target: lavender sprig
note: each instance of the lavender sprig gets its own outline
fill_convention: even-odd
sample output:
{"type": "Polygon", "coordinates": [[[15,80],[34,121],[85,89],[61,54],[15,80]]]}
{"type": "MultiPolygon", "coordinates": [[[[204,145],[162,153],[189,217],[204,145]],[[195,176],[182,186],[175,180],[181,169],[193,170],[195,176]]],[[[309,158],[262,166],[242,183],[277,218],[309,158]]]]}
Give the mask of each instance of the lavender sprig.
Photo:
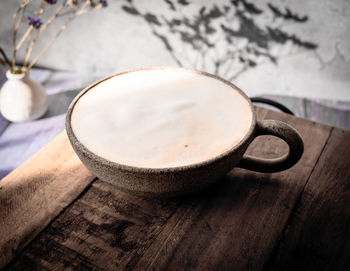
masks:
{"type": "Polygon", "coordinates": [[[44,0],[49,4],[56,4],[57,2],[57,0],[44,0]]]}
{"type": "MultiPolygon", "coordinates": [[[[27,6],[34,2],[33,0],[22,0],[20,5],[12,17],[12,44],[13,52],[11,62],[9,60],[6,56],[4,51],[0,48],[0,64],[5,66],[10,64],[11,71],[12,73],[21,72],[24,70],[29,70],[48,49],[72,20],[78,16],[87,12],[108,6],[107,0],[64,0],[60,1],[54,0],[42,0],[39,9],[28,16],[25,16],[25,11],[27,6]],[[35,44],[39,37],[56,18],[61,16],[68,16],[56,33],[46,45],[30,63],[29,60],[35,44]],[[16,70],[16,58],[17,52],[21,49],[24,44],[26,45],[25,55],[23,65],[16,70]],[[41,16],[45,10],[45,4],[52,5],[58,4],[53,14],[43,21],[42,22],[41,16]],[[18,43],[17,41],[17,34],[21,25],[25,25],[25,18],[27,18],[27,29],[21,37],[18,43]]],[[[53,9],[49,9],[51,12],[53,9]]]]}
{"type": "Polygon", "coordinates": [[[28,22],[28,24],[33,26],[35,29],[39,29],[42,24],[41,20],[39,20],[41,19],[37,17],[33,17],[27,16],[28,22]]]}
{"type": "Polygon", "coordinates": [[[101,3],[103,7],[107,7],[108,6],[108,2],[105,0],[100,0],[99,2],[101,3]]]}

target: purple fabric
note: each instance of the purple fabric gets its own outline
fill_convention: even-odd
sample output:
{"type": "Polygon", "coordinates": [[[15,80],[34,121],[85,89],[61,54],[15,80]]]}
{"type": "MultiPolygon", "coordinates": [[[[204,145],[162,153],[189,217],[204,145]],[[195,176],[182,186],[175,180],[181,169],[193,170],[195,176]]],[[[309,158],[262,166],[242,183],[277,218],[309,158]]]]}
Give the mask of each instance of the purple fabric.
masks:
{"type": "Polygon", "coordinates": [[[296,116],[301,117],[329,125],[348,130],[350,130],[350,102],[342,101],[334,101],[317,99],[313,100],[305,98],[299,98],[286,96],[272,95],[262,95],[262,97],[268,98],[279,102],[288,107],[296,116]]]}
{"type": "Polygon", "coordinates": [[[309,101],[310,105],[307,108],[307,112],[306,116],[310,119],[317,122],[322,122],[329,125],[345,129],[350,130],[350,103],[340,103],[338,107],[336,104],[329,105],[328,103],[324,103],[316,100],[317,101],[309,101]]]}
{"type": "Polygon", "coordinates": [[[1,179],[31,156],[55,137],[58,133],[64,129],[64,122],[65,114],[54,116],[54,117],[42,119],[35,121],[20,123],[11,123],[1,136],[0,141],[0,179],[1,179]]]}
{"type": "Polygon", "coordinates": [[[5,130],[9,123],[4,117],[3,119],[3,117],[0,113],[0,137],[5,130]]]}

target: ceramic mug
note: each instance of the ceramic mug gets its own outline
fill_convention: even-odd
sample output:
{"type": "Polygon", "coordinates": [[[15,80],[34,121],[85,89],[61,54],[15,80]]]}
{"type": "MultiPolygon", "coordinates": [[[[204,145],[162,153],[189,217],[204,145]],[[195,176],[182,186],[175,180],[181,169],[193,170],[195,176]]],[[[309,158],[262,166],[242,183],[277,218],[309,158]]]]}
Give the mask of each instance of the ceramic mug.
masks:
{"type": "Polygon", "coordinates": [[[81,143],[73,132],[71,120],[72,113],[78,100],[90,90],[94,87],[102,82],[120,74],[113,75],[95,83],[83,90],[73,101],[68,110],[66,118],[66,129],[69,139],[74,150],[84,165],[100,179],[109,183],[115,186],[119,189],[136,195],[152,197],[163,197],[184,195],[205,188],[214,183],[235,167],[239,167],[249,170],[268,173],[282,171],[291,167],[297,163],[303,154],[304,147],[302,139],[299,133],[291,126],[283,122],[275,120],[267,120],[257,121],[255,111],[249,98],[240,89],[229,82],[216,76],[204,72],[186,69],[188,71],[219,80],[230,86],[234,92],[235,91],[242,95],[249,105],[252,116],[251,124],[249,129],[241,140],[229,150],[217,156],[206,161],[183,166],[163,168],[144,168],[120,164],[108,160],[92,152],[81,143]],[[278,137],[285,141],[289,147],[288,153],[278,158],[272,159],[267,159],[258,157],[250,156],[244,154],[249,145],[256,137],[262,135],[270,135],[278,137]]]}

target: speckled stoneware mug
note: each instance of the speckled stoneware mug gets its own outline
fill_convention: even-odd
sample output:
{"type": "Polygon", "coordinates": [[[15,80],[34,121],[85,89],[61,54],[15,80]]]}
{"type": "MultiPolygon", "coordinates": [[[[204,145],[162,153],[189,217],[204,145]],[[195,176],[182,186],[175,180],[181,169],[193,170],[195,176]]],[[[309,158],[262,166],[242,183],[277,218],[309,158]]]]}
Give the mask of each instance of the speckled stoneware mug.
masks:
{"type": "MultiPolygon", "coordinates": [[[[304,148],[302,138],[294,128],[285,123],[275,120],[267,120],[257,121],[254,109],[249,98],[237,87],[231,83],[213,75],[204,72],[181,68],[162,67],[134,70],[114,75],[93,84],[82,91],[71,104],[68,110],[66,118],[66,131],[74,150],[85,166],[100,179],[112,184],[121,190],[142,196],[155,197],[163,197],[176,196],[191,193],[207,187],[217,181],[227,173],[235,166],[258,172],[278,172],[292,167],[302,156],[304,148]],[[198,151],[193,151],[198,142],[189,144],[181,137],[173,142],[177,147],[172,146],[174,157],[171,157],[172,152],[168,151],[166,159],[162,156],[161,164],[146,155],[144,161],[137,164],[131,164],[123,161],[123,151],[118,152],[118,160],[112,161],[114,151],[108,149],[108,142],[114,142],[110,134],[109,127],[120,127],[116,124],[112,124],[114,116],[110,116],[106,113],[100,113],[106,108],[111,107],[112,112],[119,112],[119,107],[123,107],[125,103],[129,104],[131,109],[133,97],[140,99],[140,95],[134,96],[130,95],[120,103],[117,99],[114,107],[113,92],[127,92],[129,87],[137,93],[138,84],[143,87],[153,80],[161,82],[162,89],[171,89],[171,84],[176,84],[176,90],[184,96],[173,102],[175,95],[171,100],[168,107],[166,100],[157,100],[153,114],[159,111],[163,118],[161,124],[167,129],[167,114],[175,114],[186,116],[186,121],[189,119],[203,123],[201,129],[210,123],[209,117],[215,116],[218,122],[225,121],[246,127],[241,133],[240,138],[230,145],[223,147],[221,151],[196,162],[186,161],[193,158],[198,151]],[[267,159],[243,155],[253,139],[261,135],[271,135],[281,138],[289,145],[289,152],[281,157],[274,159],[267,159]],[[204,117],[199,114],[191,114],[197,105],[201,106],[200,102],[196,103],[186,103],[186,95],[193,95],[192,100],[199,92],[195,88],[202,88],[209,93],[216,86],[222,88],[225,97],[221,98],[220,91],[214,96],[202,97],[202,94],[198,95],[209,108],[217,108],[217,112],[206,112],[204,117]],[[241,99],[241,104],[246,103],[246,111],[240,111],[235,113],[235,109],[230,109],[232,115],[245,113],[232,119],[219,115],[222,105],[228,106],[231,95],[233,100],[241,99]],[[102,145],[101,150],[106,147],[106,155],[102,155],[92,142],[102,145]],[[101,116],[101,122],[111,123],[112,126],[101,124],[96,116],[101,116]],[[104,138],[104,129],[108,129],[108,137],[104,138]],[[195,84],[188,84],[189,78],[195,80],[195,84]],[[86,138],[98,139],[89,143],[86,138]],[[120,85],[119,80],[123,81],[123,87],[114,87],[120,85]],[[93,93],[100,93],[100,96],[92,97],[93,93]],[[187,84],[178,84],[182,79],[187,84]],[[146,163],[152,159],[151,167],[146,163]],[[105,99],[101,106],[96,104],[105,99]],[[87,116],[78,118],[80,113],[87,116]],[[217,107],[210,105],[217,102],[217,107]],[[96,123],[89,126],[89,121],[96,123]],[[192,115],[196,115],[197,119],[193,119],[192,115]]],[[[221,136],[210,128],[200,132],[191,132],[200,139],[203,144],[198,147],[204,155],[206,146],[211,148],[210,139],[206,142],[205,134],[221,136]]],[[[123,128],[115,128],[116,140],[120,141],[118,131],[126,133],[129,126],[133,125],[136,132],[142,135],[143,130],[137,131],[138,126],[124,121],[123,128]]],[[[140,148],[140,157],[142,157],[141,151],[147,150],[147,144],[156,144],[146,138],[137,143],[140,148]]],[[[152,98],[143,100],[148,104],[142,112],[146,114],[147,108],[153,108],[152,98]]],[[[153,88],[149,88],[150,93],[146,94],[157,99],[165,99],[157,97],[157,93],[151,94],[153,88]]],[[[129,140],[120,144],[120,148],[127,150],[129,140]]],[[[165,131],[180,127],[182,122],[165,131]]],[[[228,133],[235,133],[230,127],[226,127],[228,133]]],[[[155,150],[159,150],[158,146],[149,146],[155,150]]],[[[124,134],[122,138],[128,139],[128,134],[124,134]]],[[[158,130],[158,134],[162,134],[164,130],[158,130]]],[[[134,108],[138,114],[141,109],[134,108]]],[[[140,128],[146,124],[140,122],[140,128]]],[[[174,92],[169,92],[169,98],[174,92]]],[[[227,124],[223,122],[222,127],[227,124]]]]}

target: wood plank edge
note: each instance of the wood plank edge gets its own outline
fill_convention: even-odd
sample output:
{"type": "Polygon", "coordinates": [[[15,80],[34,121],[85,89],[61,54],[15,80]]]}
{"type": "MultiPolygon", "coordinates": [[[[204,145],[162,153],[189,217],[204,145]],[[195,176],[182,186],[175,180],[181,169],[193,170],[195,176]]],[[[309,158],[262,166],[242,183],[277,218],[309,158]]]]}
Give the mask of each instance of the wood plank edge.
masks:
{"type": "Polygon", "coordinates": [[[13,263],[16,262],[16,261],[18,257],[24,249],[28,246],[33,242],[38,239],[42,231],[43,231],[48,228],[69,208],[80,198],[90,189],[93,184],[97,179],[97,177],[91,181],[75,199],[65,207],[45,226],[34,236],[16,253],[15,257],[12,258],[7,264],[4,268],[4,270],[10,268],[13,263]]]}
{"type": "Polygon", "coordinates": [[[0,181],[0,201],[4,199],[4,205],[0,205],[0,236],[5,238],[0,240],[0,269],[4,268],[21,250],[25,247],[68,205],[79,196],[92,181],[96,178],[84,167],[71,149],[63,151],[66,155],[61,155],[48,167],[52,171],[58,166],[60,162],[65,161],[65,166],[72,162],[73,167],[68,169],[68,173],[80,178],[71,185],[67,191],[64,187],[64,182],[59,182],[55,184],[54,180],[59,176],[56,171],[52,176],[42,171],[42,162],[52,158],[52,154],[57,152],[57,148],[63,148],[69,145],[65,130],[51,141],[23,163],[23,164],[0,181]],[[27,222],[18,224],[16,230],[14,229],[15,225],[9,224],[7,221],[15,216],[16,212],[20,215],[20,219],[25,220],[22,215],[27,215],[27,222]],[[48,207],[44,210],[36,211],[32,206],[40,207],[43,204],[48,207]],[[46,184],[42,188],[38,189],[38,184],[46,184]],[[55,192],[52,199],[50,193],[50,189],[55,192]],[[24,208],[20,208],[19,204],[27,204],[24,208]],[[21,195],[29,195],[31,196],[22,198],[21,195]],[[39,177],[37,183],[34,181],[39,177]],[[29,212],[32,216],[28,216],[29,212]],[[28,171],[30,176],[27,175],[28,171]]]}
{"type": "Polygon", "coordinates": [[[291,225],[293,220],[295,219],[295,215],[300,206],[301,201],[306,187],[316,167],[319,162],[320,158],[324,152],[324,151],[335,128],[333,127],[332,127],[324,144],[315,164],[314,165],[303,187],[303,188],[297,198],[290,214],[282,230],[279,238],[268,259],[262,268],[263,271],[266,271],[271,269],[271,267],[280,248],[282,240],[285,238],[289,228],[291,225]]]}

